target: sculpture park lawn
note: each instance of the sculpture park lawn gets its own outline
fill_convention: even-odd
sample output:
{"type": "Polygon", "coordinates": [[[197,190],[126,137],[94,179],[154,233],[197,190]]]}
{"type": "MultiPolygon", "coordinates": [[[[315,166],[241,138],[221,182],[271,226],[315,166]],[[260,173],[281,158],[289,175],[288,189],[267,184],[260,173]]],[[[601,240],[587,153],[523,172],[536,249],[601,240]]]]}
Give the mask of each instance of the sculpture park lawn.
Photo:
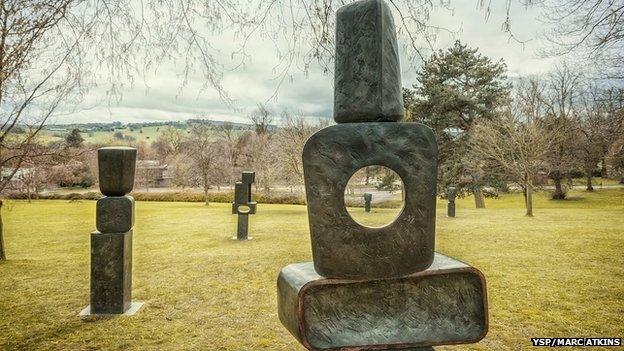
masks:
{"type": "MultiPolygon", "coordinates": [[[[305,206],[259,204],[258,213],[250,218],[250,242],[230,241],[235,232],[236,215],[231,215],[230,204],[222,204],[137,202],[134,241],[133,298],[147,303],[134,317],[82,318],[77,315],[89,301],[89,234],[95,227],[95,202],[39,201],[9,201],[3,210],[6,249],[9,261],[0,264],[0,350],[303,350],[277,320],[275,283],[278,270],[289,263],[311,260],[310,245],[305,206]]],[[[480,268],[488,280],[490,331],[485,340],[473,345],[439,347],[435,350],[510,350],[531,349],[530,337],[624,337],[624,189],[604,189],[592,193],[572,191],[570,200],[559,202],[548,200],[545,193],[536,194],[535,218],[524,217],[523,198],[518,194],[486,200],[488,209],[474,209],[473,198],[457,199],[457,218],[445,218],[445,201],[438,200],[437,250],[480,268]]],[[[381,218],[391,209],[374,209],[381,218]]]]}

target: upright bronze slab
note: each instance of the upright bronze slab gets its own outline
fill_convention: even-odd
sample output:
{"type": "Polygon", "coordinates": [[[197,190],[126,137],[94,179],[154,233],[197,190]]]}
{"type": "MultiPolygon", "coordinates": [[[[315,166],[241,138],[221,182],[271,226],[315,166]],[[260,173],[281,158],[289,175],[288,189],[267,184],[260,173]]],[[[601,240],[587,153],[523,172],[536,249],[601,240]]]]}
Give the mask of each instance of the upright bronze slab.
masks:
{"type": "Polygon", "coordinates": [[[340,8],[337,13],[336,28],[335,76],[334,105],[334,120],[339,123],[398,121],[403,118],[404,112],[402,97],[400,67],[394,22],[390,9],[383,0],[364,0],[351,3],[340,8]]]}
{"type": "Polygon", "coordinates": [[[425,269],[432,263],[434,255],[437,163],[437,145],[432,131],[426,126],[415,123],[355,123],[331,126],[316,133],[306,142],[303,152],[303,163],[314,266],[320,275],[330,278],[347,278],[360,279],[394,277],[413,273],[425,269]],[[403,209],[395,221],[385,227],[377,228],[365,227],[354,221],[347,211],[344,202],[344,190],[351,176],[359,169],[371,165],[380,165],[390,168],[400,176],[404,185],[405,204],[403,209]]]}
{"type": "Polygon", "coordinates": [[[278,278],[278,315],[283,325],[309,350],[369,350],[410,349],[416,347],[476,342],[485,336],[488,325],[486,289],[484,278],[478,270],[461,262],[437,253],[434,262],[427,270],[403,277],[372,280],[356,280],[326,279],[315,272],[311,263],[292,264],[282,269],[278,278]]]}

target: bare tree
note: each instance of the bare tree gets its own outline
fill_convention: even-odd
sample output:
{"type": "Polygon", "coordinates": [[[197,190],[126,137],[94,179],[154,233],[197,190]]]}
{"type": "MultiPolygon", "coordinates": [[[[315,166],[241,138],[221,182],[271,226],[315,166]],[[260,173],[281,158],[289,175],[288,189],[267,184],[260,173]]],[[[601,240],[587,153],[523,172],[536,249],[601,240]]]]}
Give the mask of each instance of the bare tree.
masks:
{"type": "Polygon", "coordinates": [[[190,160],[195,173],[199,175],[199,179],[204,192],[204,200],[207,207],[209,204],[209,196],[208,198],[209,189],[219,181],[219,177],[223,174],[220,168],[219,158],[224,156],[222,144],[215,140],[214,136],[210,127],[204,124],[199,124],[191,127],[189,136],[186,139],[184,145],[184,153],[190,160]]]}
{"type": "Polygon", "coordinates": [[[579,120],[579,128],[581,137],[578,141],[581,150],[580,155],[583,170],[586,177],[586,191],[593,191],[593,187],[592,180],[593,174],[598,168],[599,163],[604,163],[610,148],[621,134],[623,130],[624,124],[619,114],[614,113],[613,106],[613,89],[603,90],[595,84],[587,84],[578,110],[579,120]]]}
{"type": "Polygon", "coordinates": [[[526,216],[533,216],[533,202],[534,180],[540,171],[546,168],[547,156],[554,140],[543,124],[541,117],[542,105],[540,97],[541,92],[539,82],[535,80],[526,80],[519,82],[515,92],[515,103],[505,115],[490,122],[486,121],[477,124],[472,133],[469,144],[474,158],[493,163],[499,167],[525,190],[526,216]]]}
{"type": "Polygon", "coordinates": [[[580,73],[571,68],[564,63],[555,68],[546,79],[542,100],[546,107],[544,119],[545,126],[549,131],[552,141],[548,156],[549,170],[549,176],[553,181],[555,189],[552,195],[552,199],[565,199],[566,193],[563,187],[562,181],[570,176],[571,172],[579,166],[579,145],[577,141],[579,137],[578,110],[582,94],[583,78],[580,73]]]}
{"type": "Polygon", "coordinates": [[[292,185],[303,185],[303,169],[301,157],[305,143],[309,137],[317,131],[328,125],[327,120],[320,120],[316,123],[311,123],[302,117],[289,115],[286,111],[283,113],[282,124],[274,137],[277,148],[279,158],[279,162],[282,166],[282,179],[289,182],[292,185]]]}
{"type": "Polygon", "coordinates": [[[228,157],[228,161],[229,166],[227,179],[229,184],[233,184],[236,176],[235,173],[239,155],[238,140],[237,134],[233,123],[225,121],[218,129],[221,139],[224,144],[228,157]]]}
{"type": "Polygon", "coordinates": [[[543,20],[550,25],[550,31],[546,33],[546,37],[551,44],[551,49],[546,53],[557,55],[574,54],[587,62],[591,62],[594,67],[600,67],[599,73],[606,77],[624,79],[624,2],[617,0],[545,0],[538,2],[542,8],[543,20]]]}
{"type": "Polygon", "coordinates": [[[273,119],[272,111],[269,110],[266,105],[262,104],[258,104],[257,109],[250,114],[248,118],[252,124],[257,135],[267,135],[272,127],[273,119]]]}

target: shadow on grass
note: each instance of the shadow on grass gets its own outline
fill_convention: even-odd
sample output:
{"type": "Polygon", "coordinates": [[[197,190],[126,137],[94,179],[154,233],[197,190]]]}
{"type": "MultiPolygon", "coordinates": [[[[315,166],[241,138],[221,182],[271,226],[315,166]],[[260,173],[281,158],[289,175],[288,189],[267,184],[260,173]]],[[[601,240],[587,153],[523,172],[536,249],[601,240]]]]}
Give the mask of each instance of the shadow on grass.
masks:
{"type": "Polygon", "coordinates": [[[555,202],[559,202],[564,203],[570,201],[585,201],[586,199],[585,197],[577,196],[569,196],[564,199],[549,199],[549,201],[555,202]]]}

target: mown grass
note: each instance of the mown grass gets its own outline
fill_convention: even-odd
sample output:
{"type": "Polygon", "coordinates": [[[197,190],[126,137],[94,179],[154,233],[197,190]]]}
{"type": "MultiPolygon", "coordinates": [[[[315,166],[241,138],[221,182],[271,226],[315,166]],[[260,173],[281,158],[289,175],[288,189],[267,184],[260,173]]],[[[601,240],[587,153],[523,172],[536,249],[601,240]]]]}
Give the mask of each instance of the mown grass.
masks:
{"type": "MultiPolygon", "coordinates": [[[[138,202],[134,242],[134,299],[147,303],[134,317],[80,319],[77,314],[89,301],[89,233],[94,227],[95,202],[49,201],[12,201],[3,210],[8,261],[0,264],[0,350],[303,350],[280,324],[276,314],[275,280],[279,269],[287,264],[311,260],[305,205],[261,205],[251,220],[251,242],[231,242],[236,220],[226,204],[138,202]]],[[[487,278],[490,309],[490,333],[479,344],[441,347],[436,350],[531,350],[529,337],[577,336],[582,337],[622,337],[624,333],[624,239],[624,189],[612,189],[588,193],[580,191],[571,193],[572,200],[556,202],[539,193],[536,199],[535,218],[524,217],[522,195],[508,195],[496,200],[487,199],[488,209],[475,210],[472,198],[458,199],[457,218],[445,218],[445,201],[439,201],[437,224],[437,250],[480,268],[487,278]]],[[[376,209],[374,215],[382,221],[391,216],[391,209],[376,209]]]]}

